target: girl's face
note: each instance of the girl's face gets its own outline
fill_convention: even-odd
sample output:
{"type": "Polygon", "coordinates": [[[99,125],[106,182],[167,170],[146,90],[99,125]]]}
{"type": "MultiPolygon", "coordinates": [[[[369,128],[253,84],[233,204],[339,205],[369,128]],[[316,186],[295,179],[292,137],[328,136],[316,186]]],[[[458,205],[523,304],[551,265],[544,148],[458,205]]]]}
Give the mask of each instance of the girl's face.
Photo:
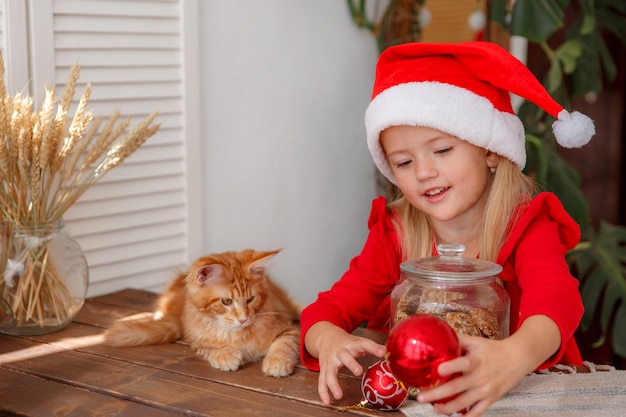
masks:
{"type": "Polygon", "coordinates": [[[380,136],[381,143],[399,187],[409,202],[430,217],[436,228],[438,222],[453,222],[448,224],[465,225],[480,221],[486,202],[492,179],[489,168],[496,165],[499,157],[493,153],[450,135],[431,128],[402,125],[390,127],[383,131],[380,136]]]}

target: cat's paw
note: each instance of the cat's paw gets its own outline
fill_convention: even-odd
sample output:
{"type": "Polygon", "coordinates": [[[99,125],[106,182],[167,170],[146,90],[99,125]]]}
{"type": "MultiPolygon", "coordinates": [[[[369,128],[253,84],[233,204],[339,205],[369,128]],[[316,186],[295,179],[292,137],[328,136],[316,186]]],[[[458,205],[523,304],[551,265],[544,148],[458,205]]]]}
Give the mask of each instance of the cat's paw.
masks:
{"type": "Polygon", "coordinates": [[[262,365],[262,370],[265,375],[279,378],[281,377],[285,377],[293,373],[296,361],[291,358],[283,356],[273,355],[269,355],[264,358],[262,365]]]}
{"type": "Polygon", "coordinates": [[[224,371],[235,371],[245,362],[240,351],[230,346],[226,346],[221,348],[211,350],[205,357],[213,368],[224,371]]]}

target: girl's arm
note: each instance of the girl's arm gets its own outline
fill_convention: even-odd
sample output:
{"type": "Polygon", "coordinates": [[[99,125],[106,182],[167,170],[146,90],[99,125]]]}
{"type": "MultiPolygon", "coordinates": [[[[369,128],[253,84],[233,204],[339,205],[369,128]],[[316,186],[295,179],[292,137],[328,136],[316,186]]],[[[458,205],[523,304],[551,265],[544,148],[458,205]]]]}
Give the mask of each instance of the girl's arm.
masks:
{"type": "Polygon", "coordinates": [[[312,370],[320,370],[317,357],[309,352],[305,341],[311,327],[320,322],[329,322],[348,333],[353,331],[366,321],[370,325],[388,322],[389,309],[384,307],[388,301],[388,294],[399,278],[399,270],[400,256],[397,236],[385,204],[385,199],[381,197],[374,200],[368,224],[369,234],[360,254],[351,261],[349,268],[330,290],[319,293],[316,300],[304,309],[300,317],[301,333],[301,358],[303,365],[312,370]]]}

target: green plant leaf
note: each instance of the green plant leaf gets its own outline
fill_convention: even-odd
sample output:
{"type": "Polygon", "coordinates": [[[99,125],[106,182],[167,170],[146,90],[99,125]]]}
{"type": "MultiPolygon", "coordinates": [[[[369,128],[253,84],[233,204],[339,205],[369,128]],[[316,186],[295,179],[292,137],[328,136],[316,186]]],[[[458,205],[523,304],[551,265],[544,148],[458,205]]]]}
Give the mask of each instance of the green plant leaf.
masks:
{"type": "Polygon", "coordinates": [[[564,74],[569,74],[573,73],[576,68],[578,59],[582,54],[582,47],[579,41],[574,39],[570,39],[565,42],[555,50],[555,57],[561,62],[564,74]]]}
{"type": "Polygon", "coordinates": [[[585,225],[589,220],[589,209],[587,201],[580,187],[580,176],[559,154],[555,153],[545,156],[550,160],[547,175],[548,189],[556,194],[559,198],[567,211],[577,223],[585,225]]]}
{"type": "Polygon", "coordinates": [[[550,61],[551,65],[546,78],[546,88],[548,92],[553,93],[562,85],[563,79],[563,71],[559,60],[556,55],[553,55],[550,61]]]}
{"type": "Polygon", "coordinates": [[[533,177],[537,183],[544,184],[547,182],[548,160],[546,157],[546,153],[543,149],[543,141],[538,137],[531,134],[527,134],[526,137],[527,163],[525,168],[525,172],[533,177]]]}
{"type": "Polygon", "coordinates": [[[587,249],[571,251],[568,256],[575,266],[582,283],[581,288],[581,294],[585,307],[585,311],[581,324],[581,328],[584,332],[589,329],[594,313],[601,304],[600,321],[602,333],[600,339],[593,345],[597,346],[603,344],[606,339],[607,334],[611,334],[613,341],[613,350],[617,353],[626,357],[626,337],[623,336],[626,320],[626,227],[616,226],[603,222],[600,226],[599,232],[591,238],[591,244],[587,249]],[[613,326],[608,328],[612,318],[613,326]]]}
{"type": "Polygon", "coordinates": [[[623,357],[626,357],[626,331],[623,329],[626,329],[626,302],[622,300],[622,302],[615,316],[614,323],[614,329],[617,329],[619,331],[613,331],[612,335],[613,339],[612,348],[615,353],[623,357]]]}
{"type": "Polygon", "coordinates": [[[515,1],[511,15],[510,32],[511,36],[521,36],[535,42],[544,42],[557,30],[563,26],[564,13],[558,2],[554,0],[542,0],[530,1],[515,1]]]}
{"type": "Polygon", "coordinates": [[[593,269],[597,262],[592,251],[588,249],[583,251],[573,252],[570,256],[577,270],[577,274],[581,283],[580,289],[581,295],[585,309],[581,320],[580,327],[582,331],[588,331],[598,306],[602,292],[605,286],[605,277],[602,273],[603,271],[593,269]]]}
{"type": "Polygon", "coordinates": [[[615,70],[615,65],[609,53],[605,58],[602,51],[606,48],[604,41],[599,33],[594,34],[580,38],[579,39],[582,49],[582,55],[577,61],[577,65],[575,70],[570,76],[570,95],[574,97],[591,93],[597,93],[601,91],[603,87],[602,76],[602,63],[601,58],[604,58],[604,68],[608,69],[611,74],[615,70]]]}
{"type": "MultiPolygon", "coordinates": [[[[599,52],[600,60],[601,64],[605,74],[608,81],[611,82],[616,79],[617,75],[617,66],[614,61],[612,55],[603,38],[599,37],[597,41],[597,47],[599,52]]],[[[626,26],[626,21],[624,23],[626,26]]]]}
{"type": "Polygon", "coordinates": [[[626,26],[624,23],[624,17],[616,14],[608,10],[599,10],[597,14],[598,20],[602,27],[621,39],[622,42],[626,42],[626,26]]]}
{"type": "MultiPolygon", "coordinates": [[[[593,0],[596,11],[601,10],[607,10],[617,15],[621,14],[626,16],[626,3],[622,0],[593,0]]],[[[592,1],[590,0],[584,0],[587,1],[592,1]]]]}
{"type": "Polygon", "coordinates": [[[596,28],[596,21],[595,16],[589,14],[585,14],[583,18],[583,21],[580,30],[580,34],[584,36],[584,35],[588,35],[594,32],[596,28]]]}
{"type": "Polygon", "coordinates": [[[491,4],[490,15],[490,20],[498,24],[503,28],[507,28],[506,21],[506,16],[507,12],[508,0],[493,0],[491,4]]]}

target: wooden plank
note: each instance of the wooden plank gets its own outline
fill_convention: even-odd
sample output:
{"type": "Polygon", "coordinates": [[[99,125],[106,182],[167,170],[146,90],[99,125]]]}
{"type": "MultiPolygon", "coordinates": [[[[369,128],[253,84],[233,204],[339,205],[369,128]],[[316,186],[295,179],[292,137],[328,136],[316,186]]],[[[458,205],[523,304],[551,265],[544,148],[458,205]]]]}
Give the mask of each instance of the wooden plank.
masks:
{"type": "Polygon", "coordinates": [[[124,417],[162,417],[171,416],[171,414],[163,410],[143,404],[123,400],[33,376],[5,369],[0,366],[0,415],[13,415],[39,417],[56,416],[54,417],[75,416],[87,417],[106,415],[124,417]]]}
{"type": "Polygon", "coordinates": [[[112,293],[90,298],[87,302],[117,306],[132,309],[136,309],[136,311],[152,311],[154,305],[160,294],[143,290],[129,288],[112,293]]]}
{"type": "MultiPolygon", "coordinates": [[[[232,416],[234,412],[245,410],[247,416],[268,416],[270,410],[280,410],[280,415],[291,417],[312,415],[327,416],[336,416],[335,409],[323,407],[319,402],[309,402],[305,399],[282,395],[296,385],[297,393],[303,393],[302,381],[289,378],[278,379],[266,377],[265,381],[281,385],[268,395],[266,387],[250,388],[254,383],[250,377],[255,372],[239,373],[239,386],[225,384],[204,378],[194,377],[152,367],[138,365],[127,362],[76,351],[60,351],[47,356],[14,361],[3,365],[6,369],[98,393],[122,400],[126,400],[177,413],[217,416],[232,416]]],[[[13,337],[13,347],[25,349],[32,345],[31,341],[13,337]]],[[[199,374],[211,367],[195,365],[199,374]]],[[[5,351],[2,340],[7,338],[0,338],[0,350],[5,351]]],[[[235,372],[220,374],[234,376],[235,372]]],[[[307,371],[297,370],[302,374],[307,371]]]]}
{"type": "MultiPolygon", "coordinates": [[[[124,308],[103,304],[99,305],[89,301],[87,301],[81,309],[74,319],[72,324],[81,324],[96,327],[102,330],[102,329],[110,327],[116,320],[131,316],[138,314],[148,314],[148,312],[138,312],[137,310],[124,308]]],[[[46,335],[54,338],[64,334],[62,333],[52,333],[54,334],[46,335]]]]}

